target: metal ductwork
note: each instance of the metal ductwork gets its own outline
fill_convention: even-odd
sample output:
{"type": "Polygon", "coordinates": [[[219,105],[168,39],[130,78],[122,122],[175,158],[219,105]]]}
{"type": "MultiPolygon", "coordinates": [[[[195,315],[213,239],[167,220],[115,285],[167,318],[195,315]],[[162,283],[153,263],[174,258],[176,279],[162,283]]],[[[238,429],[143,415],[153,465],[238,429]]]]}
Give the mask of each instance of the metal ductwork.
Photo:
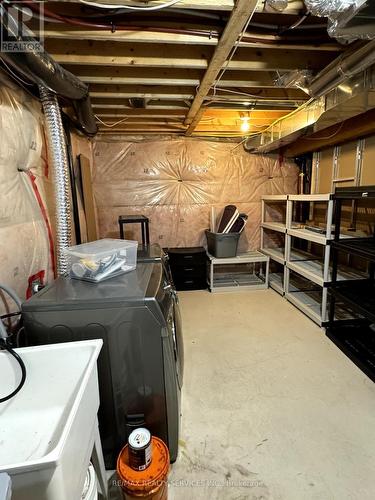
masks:
{"type": "Polygon", "coordinates": [[[25,51],[18,51],[1,52],[1,57],[5,62],[28,80],[40,86],[40,85],[60,96],[73,101],[82,130],[88,135],[94,135],[98,132],[94,114],[91,105],[88,90],[88,86],[82,82],[74,75],[57,64],[51,57],[42,47],[37,40],[32,37],[30,32],[26,26],[16,20],[8,11],[2,3],[0,6],[3,43],[10,44],[17,44],[25,46],[25,51]]]}
{"type": "Polygon", "coordinates": [[[328,92],[352,76],[375,64],[375,39],[351,54],[342,56],[334,61],[318,74],[310,83],[308,87],[308,93],[313,97],[318,97],[328,92]]]}
{"type": "Polygon", "coordinates": [[[315,16],[328,17],[328,33],[331,37],[336,38],[341,42],[348,43],[358,39],[371,39],[375,38],[375,28],[373,20],[375,15],[375,4],[373,0],[305,0],[305,4],[308,12],[315,16]]]}
{"type": "MultiPolygon", "coordinates": [[[[307,9],[311,14],[315,16],[326,17],[332,17],[346,11],[348,9],[357,3],[357,0],[304,0],[307,9]]],[[[364,1],[360,0],[358,1],[364,1]]]]}
{"type": "Polygon", "coordinates": [[[314,98],[294,112],[271,125],[267,130],[258,136],[248,139],[245,144],[245,149],[262,153],[274,151],[293,142],[302,136],[316,132],[365,112],[375,107],[375,40],[368,43],[357,51],[349,55],[340,58],[326,68],[310,83],[309,92],[314,98]]]}
{"type": "Polygon", "coordinates": [[[146,103],[147,103],[146,99],[142,98],[132,98],[130,99],[129,100],[130,105],[132,108],[141,109],[145,109],[146,107],[146,103]]]}

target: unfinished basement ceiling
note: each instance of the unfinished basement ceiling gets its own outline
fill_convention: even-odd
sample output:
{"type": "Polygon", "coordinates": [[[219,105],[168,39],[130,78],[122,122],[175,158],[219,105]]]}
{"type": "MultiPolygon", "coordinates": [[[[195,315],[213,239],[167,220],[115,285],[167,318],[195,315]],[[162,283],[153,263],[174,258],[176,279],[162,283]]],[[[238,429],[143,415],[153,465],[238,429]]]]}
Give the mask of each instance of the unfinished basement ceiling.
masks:
{"type": "MultiPolygon", "coordinates": [[[[44,27],[43,31],[45,48],[57,62],[89,84],[93,107],[101,134],[170,134],[200,136],[244,136],[243,123],[250,125],[246,133],[259,132],[310,98],[301,89],[276,87],[274,82],[281,74],[297,70],[309,70],[315,75],[345,50],[349,50],[328,36],[325,19],[307,15],[302,1],[290,1],[285,9],[279,12],[272,6],[283,2],[245,0],[181,0],[169,8],[144,12],[113,8],[107,9],[72,0],[64,2],[46,2],[42,4],[31,3],[34,13],[43,8],[44,27]]],[[[142,1],[110,0],[112,5],[152,7],[167,2],[156,0],[142,1]]]]}

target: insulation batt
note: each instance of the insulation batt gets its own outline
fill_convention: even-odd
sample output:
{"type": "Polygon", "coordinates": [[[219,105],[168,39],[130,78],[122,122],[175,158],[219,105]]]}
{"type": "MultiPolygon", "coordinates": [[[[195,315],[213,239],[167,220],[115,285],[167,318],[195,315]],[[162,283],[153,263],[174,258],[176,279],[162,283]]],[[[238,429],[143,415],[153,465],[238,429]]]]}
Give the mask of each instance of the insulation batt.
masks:
{"type": "MultiPolygon", "coordinates": [[[[1,187],[0,208],[0,281],[12,287],[23,300],[26,296],[29,277],[44,270],[46,280],[53,277],[48,233],[46,223],[35,193],[30,175],[32,175],[47,214],[51,206],[51,184],[48,178],[48,169],[44,159],[42,116],[38,103],[3,78],[0,82],[0,131],[1,137],[0,160],[0,183],[1,187]]],[[[6,298],[3,295],[0,299],[0,311],[7,309],[5,302],[6,298]]],[[[9,310],[14,312],[14,305],[9,301],[9,310]]]]}
{"type": "MultiPolygon", "coordinates": [[[[256,249],[260,243],[261,195],[295,193],[297,189],[298,167],[294,164],[272,156],[250,155],[241,146],[225,143],[183,138],[184,139],[146,141],[138,143],[96,141],[94,146],[93,182],[95,199],[97,207],[100,237],[119,237],[118,215],[142,214],[150,218],[150,241],[165,247],[184,246],[195,246],[205,244],[204,230],[209,227],[209,214],[213,205],[218,218],[226,204],[235,204],[240,212],[248,213],[249,218],[244,233],[241,237],[239,250],[256,249]]],[[[139,225],[125,227],[126,239],[139,239],[139,225]]]]}

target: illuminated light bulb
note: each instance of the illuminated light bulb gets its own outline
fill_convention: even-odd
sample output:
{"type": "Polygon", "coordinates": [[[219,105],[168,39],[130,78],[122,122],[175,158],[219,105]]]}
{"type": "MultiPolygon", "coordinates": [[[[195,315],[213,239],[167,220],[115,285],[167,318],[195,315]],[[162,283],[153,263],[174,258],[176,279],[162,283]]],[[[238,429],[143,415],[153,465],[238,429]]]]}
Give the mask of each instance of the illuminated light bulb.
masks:
{"type": "Polygon", "coordinates": [[[247,118],[243,118],[242,121],[240,128],[242,132],[248,132],[250,128],[249,119],[247,118]]]}

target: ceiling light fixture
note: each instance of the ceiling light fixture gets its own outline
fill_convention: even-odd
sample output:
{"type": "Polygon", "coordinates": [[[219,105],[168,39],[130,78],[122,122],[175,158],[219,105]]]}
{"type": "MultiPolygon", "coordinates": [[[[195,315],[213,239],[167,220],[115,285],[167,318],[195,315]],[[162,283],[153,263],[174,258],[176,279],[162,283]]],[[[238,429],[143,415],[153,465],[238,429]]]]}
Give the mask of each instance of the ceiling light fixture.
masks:
{"type": "Polygon", "coordinates": [[[250,129],[249,117],[245,117],[241,118],[241,124],[240,128],[242,132],[248,132],[250,129]]]}

